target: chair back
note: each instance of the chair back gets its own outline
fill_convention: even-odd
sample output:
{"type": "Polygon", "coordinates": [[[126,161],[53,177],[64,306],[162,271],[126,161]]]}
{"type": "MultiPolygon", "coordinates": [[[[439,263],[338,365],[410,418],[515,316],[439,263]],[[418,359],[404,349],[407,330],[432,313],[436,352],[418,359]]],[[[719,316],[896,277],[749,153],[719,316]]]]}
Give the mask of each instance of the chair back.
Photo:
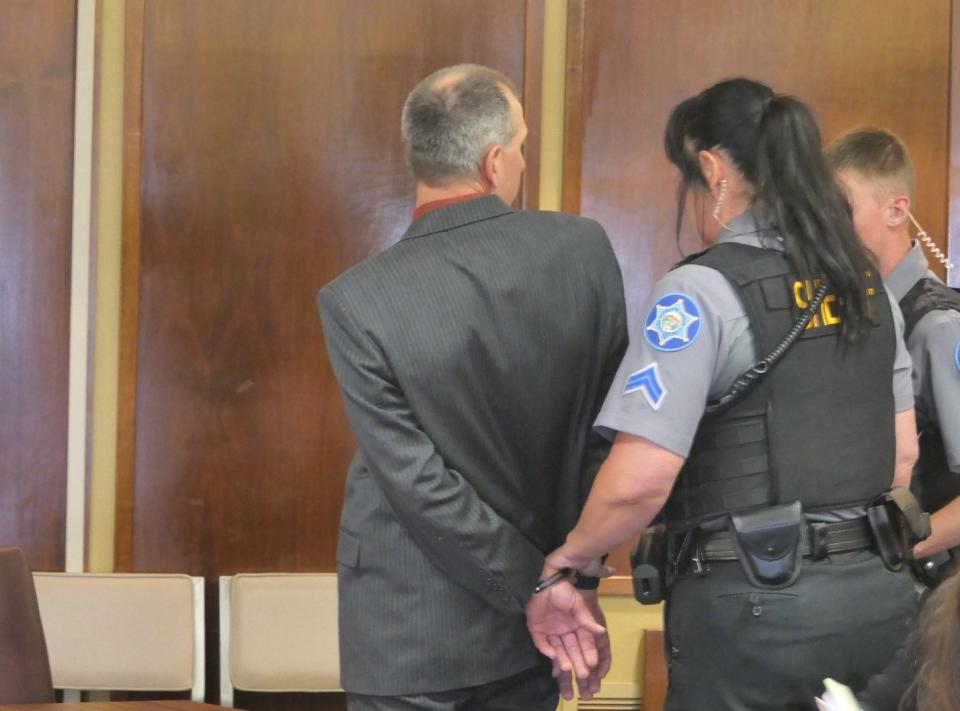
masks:
{"type": "Polygon", "coordinates": [[[54,687],[63,689],[149,691],[190,691],[192,700],[202,701],[204,694],[204,658],[203,579],[182,575],[37,573],[34,577],[49,652],[54,687]]]}
{"type": "Polygon", "coordinates": [[[33,580],[21,550],[16,548],[0,548],[0,661],[0,704],[25,704],[54,702],[54,697],[50,667],[33,580]]]}
{"type": "Polygon", "coordinates": [[[332,573],[311,574],[242,574],[220,577],[221,706],[232,706],[234,689],[262,692],[317,692],[340,691],[336,575],[332,573]]]}

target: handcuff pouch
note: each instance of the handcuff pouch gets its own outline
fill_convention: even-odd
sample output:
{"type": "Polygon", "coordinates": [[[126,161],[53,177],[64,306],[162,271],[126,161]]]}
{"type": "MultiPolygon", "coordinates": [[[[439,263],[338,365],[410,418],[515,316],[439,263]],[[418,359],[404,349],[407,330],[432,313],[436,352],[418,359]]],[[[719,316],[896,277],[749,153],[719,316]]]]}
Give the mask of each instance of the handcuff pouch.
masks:
{"type": "Polygon", "coordinates": [[[734,545],[740,562],[749,581],[757,588],[776,589],[788,587],[796,581],[800,571],[802,556],[801,548],[803,517],[801,503],[795,502],[731,515],[731,527],[734,545]]]}

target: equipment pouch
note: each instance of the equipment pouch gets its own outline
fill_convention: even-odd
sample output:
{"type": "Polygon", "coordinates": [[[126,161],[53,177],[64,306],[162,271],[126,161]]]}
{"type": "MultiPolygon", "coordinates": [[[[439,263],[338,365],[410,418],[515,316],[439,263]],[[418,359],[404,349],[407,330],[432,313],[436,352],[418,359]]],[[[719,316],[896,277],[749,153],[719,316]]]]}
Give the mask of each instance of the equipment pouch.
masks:
{"type": "Polygon", "coordinates": [[[871,505],[867,507],[867,517],[881,558],[888,569],[897,572],[901,570],[905,562],[912,559],[912,548],[918,542],[928,537],[931,532],[929,514],[923,512],[915,497],[907,488],[896,487],[881,496],[871,505]]]}
{"type": "Polygon", "coordinates": [[[792,585],[799,575],[802,556],[801,545],[801,533],[803,522],[801,502],[796,502],[731,515],[734,546],[746,576],[755,587],[770,589],[780,589],[792,585]]]}
{"type": "Polygon", "coordinates": [[[907,544],[911,547],[930,536],[931,532],[930,515],[922,510],[919,502],[909,489],[902,487],[895,487],[881,497],[880,501],[893,510],[896,519],[899,523],[906,538],[907,544]]]}
{"type": "Polygon", "coordinates": [[[898,572],[902,569],[907,551],[907,546],[901,536],[898,524],[894,520],[890,507],[881,503],[867,508],[867,517],[880,557],[889,571],[898,572]]]}
{"type": "Polygon", "coordinates": [[[667,563],[666,546],[667,533],[663,523],[646,528],[630,556],[634,595],[637,601],[645,605],[657,604],[663,601],[666,587],[666,567],[667,563]]]}

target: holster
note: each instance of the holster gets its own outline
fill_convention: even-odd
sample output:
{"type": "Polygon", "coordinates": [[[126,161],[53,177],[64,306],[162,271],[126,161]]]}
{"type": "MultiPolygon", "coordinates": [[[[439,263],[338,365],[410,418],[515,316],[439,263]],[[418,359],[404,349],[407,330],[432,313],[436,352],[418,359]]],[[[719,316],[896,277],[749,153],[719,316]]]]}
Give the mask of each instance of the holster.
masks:
{"type": "Polygon", "coordinates": [[[895,487],[879,497],[867,509],[867,518],[872,530],[879,555],[888,569],[895,572],[902,570],[905,563],[912,560],[912,549],[915,544],[929,537],[931,531],[929,514],[922,511],[918,501],[910,491],[903,487],[895,487]]]}
{"type": "Polygon", "coordinates": [[[734,533],[733,539],[739,560],[748,579],[756,588],[779,589],[792,585],[799,575],[802,553],[800,549],[803,520],[801,502],[796,502],[731,515],[731,529],[734,533]]]}
{"type": "Polygon", "coordinates": [[[664,598],[667,581],[667,535],[666,528],[662,523],[646,528],[630,556],[634,595],[637,601],[644,605],[659,604],[664,598]]]}

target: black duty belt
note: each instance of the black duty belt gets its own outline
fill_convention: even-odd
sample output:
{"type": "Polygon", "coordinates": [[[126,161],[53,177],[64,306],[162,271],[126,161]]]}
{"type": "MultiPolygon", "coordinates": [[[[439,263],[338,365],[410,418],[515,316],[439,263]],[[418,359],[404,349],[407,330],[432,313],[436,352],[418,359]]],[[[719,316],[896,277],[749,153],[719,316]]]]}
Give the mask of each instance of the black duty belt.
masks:
{"type": "MultiPolygon", "coordinates": [[[[812,522],[802,527],[800,547],[803,556],[819,559],[831,554],[857,551],[873,547],[873,536],[866,517],[851,520],[832,523],[812,522]]],[[[733,533],[728,530],[716,532],[701,532],[697,539],[694,555],[704,562],[717,561],[737,561],[738,557],[733,541],[733,533]]]]}

